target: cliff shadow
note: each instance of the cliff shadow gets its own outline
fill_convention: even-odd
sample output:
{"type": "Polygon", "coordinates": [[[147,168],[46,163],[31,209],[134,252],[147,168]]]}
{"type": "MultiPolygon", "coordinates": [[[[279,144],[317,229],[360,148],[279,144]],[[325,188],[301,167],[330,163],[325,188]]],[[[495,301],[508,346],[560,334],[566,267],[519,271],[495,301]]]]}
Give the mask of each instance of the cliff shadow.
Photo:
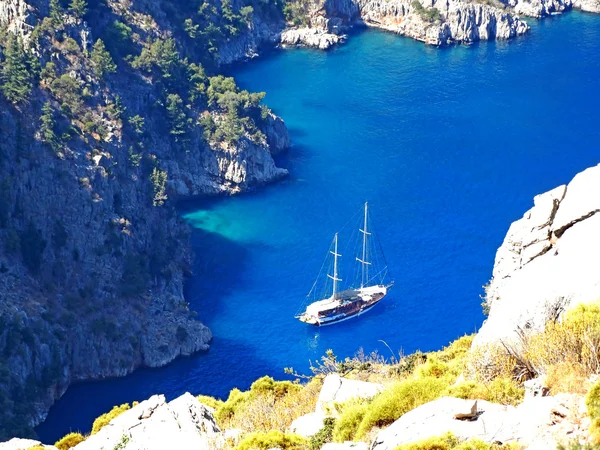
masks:
{"type": "Polygon", "coordinates": [[[147,399],[153,395],[164,394],[168,402],[188,391],[194,395],[202,394],[226,399],[231,389],[237,387],[244,390],[249,388],[252,381],[266,375],[270,375],[277,379],[291,379],[284,371],[258,356],[257,349],[235,340],[218,338],[213,344],[211,350],[188,357],[180,358],[162,368],[142,368],[125,377],[78,383],[71,386],[63,396],[52,406],[46,420],[35,429],[39,439],[49,445],[72,431],[87,433],[91,431],[93,421],[102,414],[110,410],[113,406],[147,399]]]}

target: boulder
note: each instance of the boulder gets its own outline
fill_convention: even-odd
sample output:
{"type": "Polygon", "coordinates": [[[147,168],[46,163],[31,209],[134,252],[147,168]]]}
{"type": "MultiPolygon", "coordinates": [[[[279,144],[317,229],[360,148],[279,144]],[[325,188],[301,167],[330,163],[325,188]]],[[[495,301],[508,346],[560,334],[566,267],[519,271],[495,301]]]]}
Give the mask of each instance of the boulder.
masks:
{"type": "Polygon", "coordinates": [[[336,403],[342,403],[354,398],[371,398],[383,389],[383,385],[376,383],[348,379],[341,377],[337,374],[329,374],[325,379],[318,398],[316,408],[316,412],[326,412],[336,403]]]}
{"type": "Polygon", "coordinates": [[[314,435],[321,430],[324,426],[323,420],[327,417],[323,412],[319,411],[320,412],[315,412],[309,413],[299,417],[293,421],[289,428],[290,432],[306,437],[310,437],[314,435]]]}
{"type": "Polygon", "coordinates": [[[126,448],[130,450],[160,450],[170,448],[183,450],[188,449],[214,448],[221,438],[221,434],[210,409],[203,405],[191,394],[187,393],[168,403],[163,395],[156,395],[125,412],[114,419],[97,433],[75,447],[76,450],[111,450],[117,448],[126,448]]]}

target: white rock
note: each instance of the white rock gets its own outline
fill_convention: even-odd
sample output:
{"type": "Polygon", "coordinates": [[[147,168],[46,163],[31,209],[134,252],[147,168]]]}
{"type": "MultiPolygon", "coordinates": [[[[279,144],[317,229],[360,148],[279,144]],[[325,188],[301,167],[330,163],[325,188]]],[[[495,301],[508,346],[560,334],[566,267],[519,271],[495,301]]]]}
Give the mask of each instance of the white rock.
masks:
{"type": "Polygon", "coordinates": [[[329,374],[325,379],[319,395],[316,407],[316,412],[324,412],[335,403],[342,403],[354,398],[371,398],[383,389],[383,385],[377,383],[373,383],[356,380],[352,380],[340,377],[338,374],[329,374]]]}
{"type": "MultiPolygon", "coordinates": [[[[39,441],[28,439],[13,438],[9,441],[0,443],[0,450],[27,450],[31,447],[38,445],[43,445],[39,441]]],[[[44,445],[44,448],[50,450],[57,450],[55,446],[44,445]]]]}
{"type": "Polygon", "coordinates": [[[539,397],[530,399],[517,407],[500,405],[481,400],[477,402],[479,417],[473,421],[466,421],[454,419],[454,415],[458,413],[469,413],[475,401],[448,397],[444,397],[421,406],[405,414],[389,427],[379,432],[372,445],[372,450],[392,450],[400,445],[444,434],[450,432],[461,440],[476,438],[491,443],[498,441],[504,443],[519,441],[522,445],[534,441],[537,437],[546,432],[553,410],[558,404],[554,397],[539,397]]]}
{"type": "Polygon", "coordinates": [[[217,441],[221,438],[220,431],[210,410],[199,402],[195,397],[187,393],[168,403],[162,395],[156,395],[125,412],[114,419],[97,433],[75,447],[76,450],[112,450],[122,444],[128,450],[161,450],[170,448],[183,450],[214,448],[217,441]]]}
{"type": "Polygon", "coordinates": [[[363,442],[353,442],[347,441],[343,443],[328,443],[321,447],[321,450],[368,450],[369,448],[368,444],[363,442]]]}
{"type": "Polygon", "coordinates": [[[324,426],[323,422],[327,415],[320,411],[316,412],[309,413],[299,417],[293,421],[289,428],[290,432],[306,437],[310,437],[314,435],[321,430],[324,426]]]}
{"type": "Polygon", "coordinates": [[[579,303],[593,301],[600,297],[600,232],[600,182],[600,165],[586,170],[576,176],[566,187],[562,186],[535,198],[535,206],[520,219],[512,224],[502,245],[497,252],[492,280],[487,291],[487,299],[490,313],[474,340],[474,346],[490,343],[506,342],[518,345],[516,330],[542,331],[548,320],[556,318],[564,308],[569,308],[579,303]]]}

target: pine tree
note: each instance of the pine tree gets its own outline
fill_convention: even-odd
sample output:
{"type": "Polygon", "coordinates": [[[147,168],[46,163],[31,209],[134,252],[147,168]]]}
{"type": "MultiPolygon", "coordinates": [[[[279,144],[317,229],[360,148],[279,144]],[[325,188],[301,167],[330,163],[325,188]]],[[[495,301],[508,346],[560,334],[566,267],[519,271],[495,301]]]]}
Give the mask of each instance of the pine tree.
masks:
{"type": "Polygon", "coordinates": [[[0,80],[2,83],[0,88],[7,100],[14,104],[25,102],[28,98],[32,89],[32,78],[27,63],[28,59],[21,41],[15,35],[11,34],[5,52],[5,59],[0,72],[0,80]]]}
{"type": "Polygon", "coordinates": [[[91,55],[91,59],[94,64],[96,74],[98,78],[103,79],[107,74],[116,72],[116,65],[110,54],[107,50],[102,40],[98,39],[94,45],[92,51],[91,55]]]}
{"type": "Polygon", "coordinates": [[[166,107],[171,126],[170,134],[175,136],[176,141],[180,141],[182,137],[186,134],[188,121],[187,117],[185,113],[182,100],[178,94],[168,94],[166,107]]]}
{"type": "Polygon", "coordinates": [[[70,4],[69,5],[69,9],[73,14],[76,18],[80,19],[84,17],[87,12],[87,0],[71,0],[70,4]]]}
{"type": "Polygon", "coordinates": [[[49,11],[49,16],[54,26],[58,27],[63,24],[63,10],[60,4],[59,0],[50,0],[49,11]]]}
{"type": "Polygon", "coordinates": [[[57,151],[59,145],[59,141],[55,133],[54,129],[55,125],[54,116],[54,111],[51,106],[50,102],[46,102],[42,109],[42,115],[40,119],[41,123],[40,131],[44,142],[48,143],[53,150],[57,151]]]}

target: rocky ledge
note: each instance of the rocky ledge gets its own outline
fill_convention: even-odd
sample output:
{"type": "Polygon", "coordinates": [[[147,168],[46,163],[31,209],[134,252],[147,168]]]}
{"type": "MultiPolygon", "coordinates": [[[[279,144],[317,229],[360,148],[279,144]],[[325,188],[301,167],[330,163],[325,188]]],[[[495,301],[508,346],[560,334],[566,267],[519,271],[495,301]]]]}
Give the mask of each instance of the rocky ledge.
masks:
{"type": "Polygon", "coordinates": [[[548,320],[557,318],[564,310],[578,303],[594,301],[600,297],[600,234],[600,165],[588,169],[576,175],[568,185],[563,185],[534,198],[534,206],[522,218],[511,225],[502,245],[497,251],[492,280],[487,288],[486,304],[490,314],[475,339],[475,345],[489,342],[514,340],[520,331],[541,331],[548,320]]]}

